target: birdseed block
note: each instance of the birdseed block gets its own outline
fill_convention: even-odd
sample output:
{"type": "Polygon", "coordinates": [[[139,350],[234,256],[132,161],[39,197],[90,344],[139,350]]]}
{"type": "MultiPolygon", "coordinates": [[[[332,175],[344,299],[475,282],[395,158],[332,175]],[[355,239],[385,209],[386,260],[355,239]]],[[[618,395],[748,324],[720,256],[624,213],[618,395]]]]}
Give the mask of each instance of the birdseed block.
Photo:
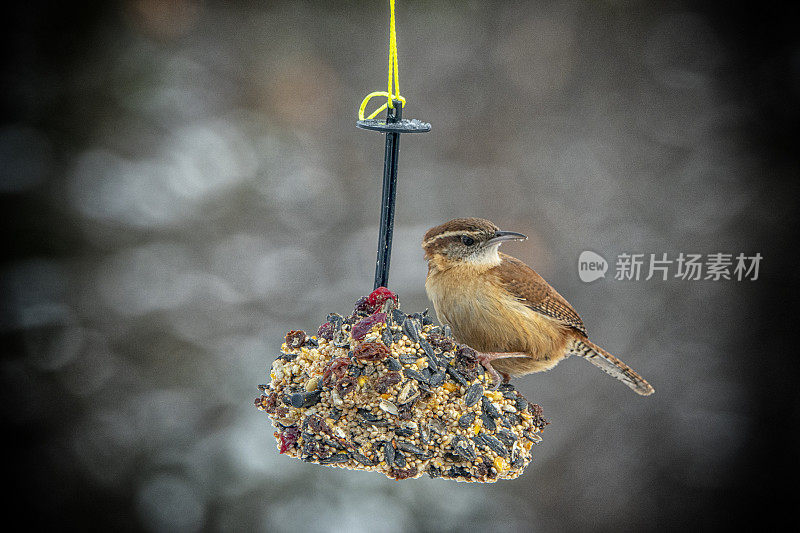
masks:
{"type": "Polygon", "coordinates": [[[472,348],[455,342],[448,327],[435,325],[426,312],[407,315],[400,310],[397,295],[382,287],[357,302],[353,313],[347,317],[331,313],[316,335],[290,330],[270,370],[271,383],[258,386],[262,393],[255,401],[256,407],[268,414],[274,427],[279,452],[305,461],[328,466],[378,472],[397,480],[423,476],[473,482],[491,482],[518,477],[531,460],[532,445],[541,442],[540,432],[547,423],[539,406],[528,402],[510,383],[491,391],[491,377],[478,361],[472,348]]]}

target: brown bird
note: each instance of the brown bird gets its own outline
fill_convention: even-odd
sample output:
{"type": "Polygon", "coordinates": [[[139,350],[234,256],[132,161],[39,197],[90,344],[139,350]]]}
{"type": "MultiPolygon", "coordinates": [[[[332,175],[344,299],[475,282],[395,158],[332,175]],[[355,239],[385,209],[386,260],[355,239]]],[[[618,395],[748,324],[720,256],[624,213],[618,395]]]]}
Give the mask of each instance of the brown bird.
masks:
{"type": "Polygon", "coordinates": [[[589,340],[582,320],[570,304],[537,273],[520,260],[498,251],[500,244],[507,241],[528,239],[524,234],[501,230],[490,221],[478,218],[459,218],[430,229],[424,236],[422,245],[428,265],[426,291],[433,304],[440,322],[450,326],[455,338],[479,351],[479,359],[495,379],[495,388],[500,383],[499,371],[506,378],[548,370],[561,360],[573,354],[586,359],[602,370],[620,380],[640,395],[650,395],[655,391],[643,378],[624,363],[589,340]]]}

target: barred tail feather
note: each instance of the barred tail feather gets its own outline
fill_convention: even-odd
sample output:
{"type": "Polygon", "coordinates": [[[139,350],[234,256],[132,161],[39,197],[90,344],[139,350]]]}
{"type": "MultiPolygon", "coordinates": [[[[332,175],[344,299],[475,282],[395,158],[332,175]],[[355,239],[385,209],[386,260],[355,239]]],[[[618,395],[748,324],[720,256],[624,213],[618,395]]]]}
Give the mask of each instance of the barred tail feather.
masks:
{"type": "Polygon", "coordinates": [[[620,360],[587,339],[575,340],[570,348],[570,353],[584,358],[599,368],[627,385],[638,394],[645,396],[652,394],[655,390],[646,380],[620,360]]]}

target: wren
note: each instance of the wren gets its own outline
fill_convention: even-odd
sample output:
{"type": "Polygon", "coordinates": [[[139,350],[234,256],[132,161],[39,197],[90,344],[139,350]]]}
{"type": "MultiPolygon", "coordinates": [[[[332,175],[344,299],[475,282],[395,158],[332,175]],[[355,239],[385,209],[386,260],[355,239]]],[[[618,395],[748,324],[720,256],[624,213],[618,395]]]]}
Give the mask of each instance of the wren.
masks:
{"type": "Polygon", "coordinates": [[[507,382],[510,375],[517,376],[548,370],[570,354],[581,357],[623,382],[640,395],[648,395],[654,392],[653,387],[627,365],[589,340],[582,320],[570,304],[537,273],[520,260],[499,252],[498,248],[503,242],[528,239],[524,234],[501,230],[490,221],[478,218],[458,218],[430,229],[424,236],[422,245],[428,265],[426,291],[433,304],[439,321],[450,326],[456,339],[479,351],[479,360],[495,380],[495,388],[500,384],[500,372],[507,382]]]}

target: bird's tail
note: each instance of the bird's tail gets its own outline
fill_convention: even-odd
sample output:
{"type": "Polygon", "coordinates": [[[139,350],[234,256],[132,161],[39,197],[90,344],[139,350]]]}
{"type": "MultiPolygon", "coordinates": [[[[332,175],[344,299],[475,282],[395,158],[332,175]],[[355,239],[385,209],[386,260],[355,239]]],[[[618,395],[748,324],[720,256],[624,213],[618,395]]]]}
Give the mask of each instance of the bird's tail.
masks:
{"type": "Polygon", "coordinates": [[[638,394],[646,396],[654,393],[654,388],[643,378],[636,372],[614,356],[587,339],[575,339],[569,349],[569,353],[586,359],[599,368],[627,385],[638,394]]]}

